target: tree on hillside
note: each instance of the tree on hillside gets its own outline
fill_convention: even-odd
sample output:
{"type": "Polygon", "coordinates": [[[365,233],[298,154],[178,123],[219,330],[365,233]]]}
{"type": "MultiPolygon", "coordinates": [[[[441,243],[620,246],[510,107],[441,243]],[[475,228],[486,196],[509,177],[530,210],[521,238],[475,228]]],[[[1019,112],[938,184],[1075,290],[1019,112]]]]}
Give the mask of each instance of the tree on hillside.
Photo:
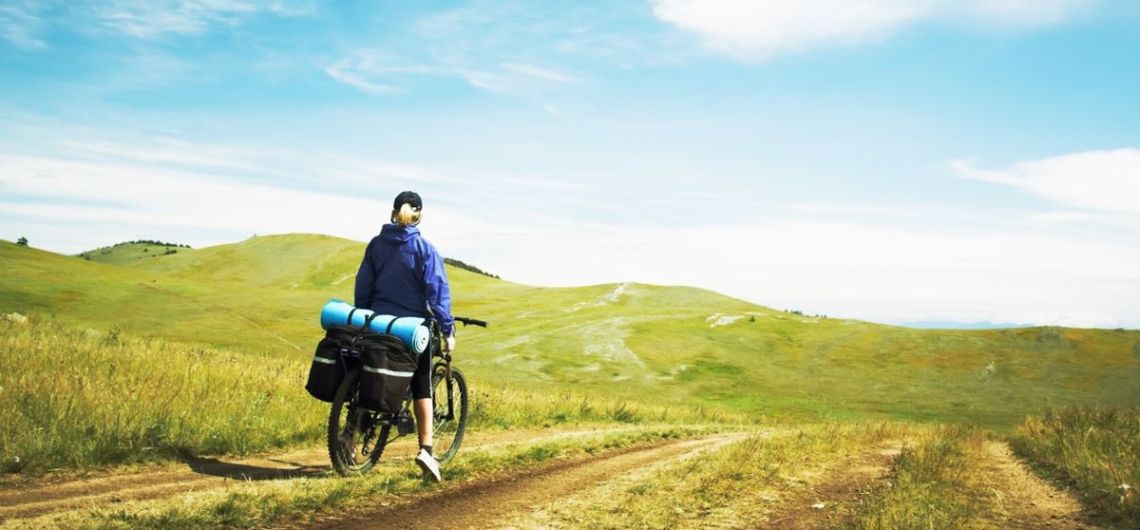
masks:
{"type": "Polygon", "coordinates": [[[499,276],[486,272],[472,265],[470,265],[460,260],[451,258],[444,258],[445,264],[489,277],[499,279],[499,276]]]}
{"type": "Polygon", "coordinates": [[[20,246],[28,246],[28,241],[26,237],[21,237],[17,240],[16,244],[20,246]]]}

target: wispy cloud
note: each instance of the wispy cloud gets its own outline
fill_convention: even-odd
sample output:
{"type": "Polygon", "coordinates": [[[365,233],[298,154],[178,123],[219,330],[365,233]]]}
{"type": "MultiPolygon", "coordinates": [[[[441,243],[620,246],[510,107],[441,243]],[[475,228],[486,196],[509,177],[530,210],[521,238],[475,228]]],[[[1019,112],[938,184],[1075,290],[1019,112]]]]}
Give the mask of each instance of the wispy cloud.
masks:
{"type": "Polygon", "coordinates": [[[1004,185],[1019,189],[1064,206],[1140,216],[1140,149],[1125,148],[1113,150],[1087,151],[1036,160],[1021,161],[1005,169],[984,169],[976,167],[972,161],[958,160],[951,162],[951,166],[961,177],[1004,185]]]}
{"type": "Polygon", "coordinates": [[[311,14],[316,9],[312,1],[300,2],[291,2],[283,0],[114,0],[93,9],[94,15],[106,27],[135,37],[148,38],[168,33],[179,34],[195,34],[202,33],[217,25],[233,26],[258,13],[266,13],[278,16],[298,16],[311,14]]]}
{"type": "Polygon", "coordinates": [[[551,69],[527,64],[507,63],[502,63],[501,66],[505,71],[529,76],[546,81],[563,84],[576,82],[575,78],[567,74],[551,69]]]}
{"type": "Polygon", "coordinates": [[[65,26],[70,30],[86,33],[104,34],[108,32],[133,38],[150,39],[170,34],[192,35],[205,33],[219,26],[234,27],[259,14],[287,17],[308,15],[315,12],[316,4],[311,0],[113,0],[89,3],[74,3],[62,11],[50,2],[25,1],[0,6],[0,36],[19,47],[32,50],[50,46],[40,35],[51,25],[65,26]]]}
{"type": "Polygon", "coordinates": [[[1098,4],[1098,0],[746,0],[651,0],[654,13],[661,20],[699,36],[712,49],[745,60],[762,60],[776,55],[832,46],[844,46],[880,40],[903,27],[920,22],[934,20],[962,21],[974,24],[1029,27],[1051,24],[1065,20],[1098,4]]]}
{"type": "Polygon", "coordinates": [[[0,5],[0,37],[20,48],[27,50],[45,49],[46,43],[36,36],[43,24],[43,20],[34,14],[35,12],[28,3],[14,3],[10,5],[0,5]]]}
{"type": "Polygon", "coordinates": [[[391,55],[376,49],[360,49],[347,54],[325,68],[325,72],[334,80],[372,94],[387,95],[403,93],[422,85],[431,79],[451,79],[458,80],[471,87],[506,95],[518,95],[574,82],[575,78],[554,69],[519,63],[504,63],[484,68],[477,67],[455,60],[421,64],[403,63],[391,55]]]}

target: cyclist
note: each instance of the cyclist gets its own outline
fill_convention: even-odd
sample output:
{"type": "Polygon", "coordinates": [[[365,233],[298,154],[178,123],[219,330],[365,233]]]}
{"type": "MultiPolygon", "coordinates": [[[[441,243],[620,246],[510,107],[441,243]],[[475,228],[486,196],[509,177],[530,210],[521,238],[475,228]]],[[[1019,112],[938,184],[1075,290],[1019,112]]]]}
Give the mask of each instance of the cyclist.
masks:
{"type": "MultiPolygon", "coordinates": [[[[439,322],[445,341],[445,351],[451,351],[455,348],[454,323],[451,311],[450,291],[443,260],[433,245],[423,238],[418,228],[422,214],[422,199],[416,192],[404,191],[395,197],[389,224],[383,226],[379,235],[373,238],[368,245],[356,277],[355,288],[355,307],[370,309],[376,313],[398,316],[433,317],[439,322]]],[[[431,352],[424,352],[420,357],[418,365],[411,382],[420,449],[415,460],[425,474],[436,481],[441,480],[440,464],[432,454],[433,405],[431,393],[431,352]]]]}

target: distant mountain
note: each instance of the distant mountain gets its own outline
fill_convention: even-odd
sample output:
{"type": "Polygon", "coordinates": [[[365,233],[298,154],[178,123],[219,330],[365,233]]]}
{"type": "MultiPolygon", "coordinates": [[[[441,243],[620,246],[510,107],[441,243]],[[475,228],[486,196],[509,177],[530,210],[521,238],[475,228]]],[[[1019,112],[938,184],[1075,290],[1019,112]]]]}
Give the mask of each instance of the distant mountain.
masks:
{"type": "Polygon", "coordinates": [[[935,321],[914,321],[900,323],[899,325],[905,327],[919,329],[950,329],[973,330],[1004,329],[1023,328],[1036,327],[1032,324],[1007,323],[979,322],[935,321]]]}

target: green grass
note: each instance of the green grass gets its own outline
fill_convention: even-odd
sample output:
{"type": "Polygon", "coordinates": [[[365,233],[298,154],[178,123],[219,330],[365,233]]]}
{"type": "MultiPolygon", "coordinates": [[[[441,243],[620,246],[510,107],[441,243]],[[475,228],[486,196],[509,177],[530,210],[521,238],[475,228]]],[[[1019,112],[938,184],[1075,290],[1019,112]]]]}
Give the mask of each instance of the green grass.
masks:
{"type": "Polygon", "coordinates": [[[1105,526],[1132,528],[1140,521],[1140,495],[1135,490],[1140,487],[1140,409],[1113,409],[1101,407],[1072,407],[1049,412],[1039,417],[1028,418],[1017,430],[1013,438],[1013,445],[1018,454],[1030,461],[1036,468],[1078,492],[1085,507],[1096,522],[1105,526]]]}
{"type": "MultiPolygon", "coordinates": [[[[38,472],[52,468],[84,468],[206,454],[245,454],[298,445],[313,446],[323,444],[329,406],[310,397],[303,388],[311,359],[276,358],[151,339],[135,338],[116,330],[108,332],[74,328],[33,315],[27,322],[0,317],[0,410],[0,471],[38,472]]],[[[615,401],[603,396],[586,396],[570,392],[540,393],[475,380],[471,382],[471,428],[480,430],[595,423],[658,424],[740,422],[742,417],[697,406],[664,406],[651,403],[615,401]]]]}
{"type": "Polygon", "coordinates": [[[116,265],[133,265],[139,261],[153,259],[191,250],[190,249],[171,245],[158,245],[150,243],[133,242],[131,243],[122,243],[81,253],[77,257],[85,260],[116,265]]]}
{"type": "MultiPolygon", "coordinates": [[[[458,365],[490,403],[501,388],[534,398],[507,398],[485,415],[487,425],[608,420],[626,422],[657,416],[735,421],[745,418],[791,421],[852,420],[895,420],[962,423],[1007,431],[1044,407],[1095,403],[1139,407],[1140,331],[1047,328],[983,331],[914,330],[856,321],[793,315],[699,289],[632,284],[560,288],[527,287],[449,267],[455,313],[490,320],[491,329],[459,329],[458,365]],[[557,406],[526,406],[560,395],[588,396],[588,408],[566,398],[557,406]]],[[[353,281],[364,244],[326,236],[295,234],[252,238],[242,242],[144,259],[129,259],[134,246],[115,247],[102,264],[0,242],[0,313],[16,312],[105,335],[113,331],[142,341],[153,340],[242,357],[244,366],[290,366],[290,375],[272,383],[290,404],[308,401],[300,383],[322,332],[317,324],[318,309],[332,296],[350,301],[353,281]]]]}

